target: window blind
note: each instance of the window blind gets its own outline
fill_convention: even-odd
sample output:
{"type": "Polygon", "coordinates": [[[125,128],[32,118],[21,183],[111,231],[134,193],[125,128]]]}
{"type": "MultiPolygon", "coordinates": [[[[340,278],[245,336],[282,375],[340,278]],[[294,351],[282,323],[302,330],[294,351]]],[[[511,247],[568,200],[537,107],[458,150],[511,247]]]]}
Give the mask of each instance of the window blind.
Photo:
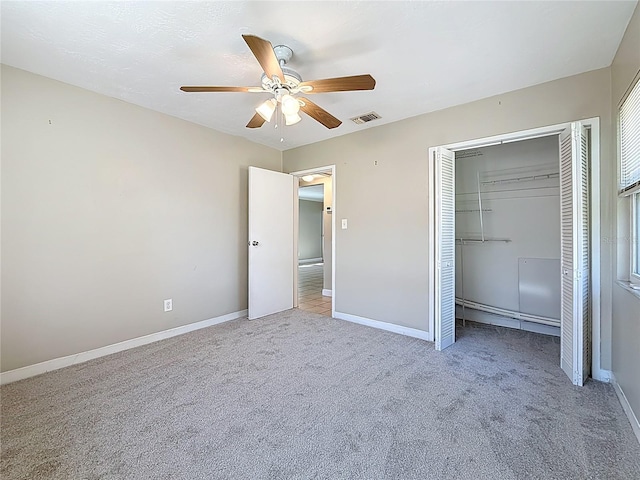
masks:
{"type": "Polygon", "coordinates": [[[637,81],[635,85],[625,100],[620,108],[620,135],[621,157],[621,193],[631,193],[640,189],[640,81],[637,81]]]}

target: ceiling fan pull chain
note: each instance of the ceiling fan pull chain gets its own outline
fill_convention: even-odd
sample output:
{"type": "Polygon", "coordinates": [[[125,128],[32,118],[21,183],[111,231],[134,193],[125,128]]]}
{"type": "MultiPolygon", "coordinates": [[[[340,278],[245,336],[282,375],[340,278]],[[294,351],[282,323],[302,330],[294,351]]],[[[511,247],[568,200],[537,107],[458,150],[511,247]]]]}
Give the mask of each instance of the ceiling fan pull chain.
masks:
{"type": "MultiPolygon", "coordinates": [[[[279,113],[280,117],[279,122],[283,125],[285,125],[284,118],[284,114],[282,109],[282,105],[280,102],[279,107],[279,113]]],[[[280,142],[283,143],[284,141],[284,133],[282,128],[281,131],[281,135],[280,142]]]]}

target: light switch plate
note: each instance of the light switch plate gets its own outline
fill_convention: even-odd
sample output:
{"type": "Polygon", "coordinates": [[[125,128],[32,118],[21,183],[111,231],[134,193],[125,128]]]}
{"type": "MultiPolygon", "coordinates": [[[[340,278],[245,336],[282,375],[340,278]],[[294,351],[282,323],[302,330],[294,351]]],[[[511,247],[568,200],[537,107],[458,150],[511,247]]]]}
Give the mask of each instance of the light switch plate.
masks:
{"type": "Polygon", "coordinates": [[[341,228],[343,229],[347,229],[347,219],[342,219],[341,222],[341,228]]]}

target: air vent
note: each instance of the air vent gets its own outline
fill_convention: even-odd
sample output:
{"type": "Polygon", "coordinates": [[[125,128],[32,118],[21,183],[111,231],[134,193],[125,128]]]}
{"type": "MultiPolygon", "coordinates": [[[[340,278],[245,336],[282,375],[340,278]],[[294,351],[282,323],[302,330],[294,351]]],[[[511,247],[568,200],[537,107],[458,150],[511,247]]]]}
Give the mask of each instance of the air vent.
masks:
{"type": "Polygon", "coordinates": [[[381,118],[382,117],[375,112],[370,112],[353,118],[350,119],[355,123],[358,124],[364,124],[381,118]]]}

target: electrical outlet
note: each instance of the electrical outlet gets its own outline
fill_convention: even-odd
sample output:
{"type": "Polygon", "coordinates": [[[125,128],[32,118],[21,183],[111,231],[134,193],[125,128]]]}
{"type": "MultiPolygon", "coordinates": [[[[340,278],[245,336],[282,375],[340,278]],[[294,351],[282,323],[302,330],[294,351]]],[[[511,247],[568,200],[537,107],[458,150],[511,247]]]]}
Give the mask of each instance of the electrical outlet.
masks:
{"type": "Polygon", "coordinates": [[[168,299],[164,300],[164,312],[167,312],[172,311],[172,299],[168,299]]]}

